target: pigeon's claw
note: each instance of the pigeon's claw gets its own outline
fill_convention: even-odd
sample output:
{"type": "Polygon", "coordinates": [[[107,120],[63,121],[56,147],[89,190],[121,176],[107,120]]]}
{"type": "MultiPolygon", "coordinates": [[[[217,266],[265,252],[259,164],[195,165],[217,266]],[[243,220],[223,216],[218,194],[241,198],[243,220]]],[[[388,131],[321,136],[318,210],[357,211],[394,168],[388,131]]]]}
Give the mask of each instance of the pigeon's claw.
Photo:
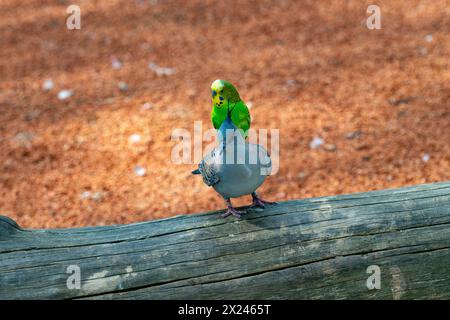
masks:
{"type": "Polygon", "coordinates": [[[225,198],[225,202],[227,206],[227,210],[223,215],[222,213],[221,217],[225,218],[231,215],[232,215],[238,218],[241,218],[241,214],[246,213],[242,211],[239,211],[232,206],[231,201],[229,198],[225,198]]]}
{"type": "Polygon", "coordinates": [[[223,214],[220,215],[222,216],[220,217],[225,218],[231,215],[232,215],[238,218],[241,218],[241,214],[242,214],[246,213],[243,211],[239,211],[236,209],[230,206],[229,205],[227,211],[223,214]]]}
{"type": "Polygon", "coordinates": [[[259,196],[255,193],[253,193],[252,196],[253,200],[252,205],[252,207],[256,207],[265,208],[265,205],[273,205],[278,203],[276,202],[272,202],[264,200],[258,197],[259,196]]]}

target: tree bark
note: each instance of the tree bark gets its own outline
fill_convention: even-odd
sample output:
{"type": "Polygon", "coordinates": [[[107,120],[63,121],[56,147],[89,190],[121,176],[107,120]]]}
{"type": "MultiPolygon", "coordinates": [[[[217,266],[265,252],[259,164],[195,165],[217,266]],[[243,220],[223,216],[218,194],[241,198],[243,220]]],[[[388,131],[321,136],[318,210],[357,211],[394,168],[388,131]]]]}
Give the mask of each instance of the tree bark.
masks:
{"type": "Polygon", "coordinates": [[[67,229],[34,230],[22,229],[10,218],[0,217],[0,299],[239,299],[450,299],[450,181],[404,188],[290,201],[261,209],[251,209],[239,220],[233,217],[219,218],[220,212],[187,215],[135,224],[67,229]]]}

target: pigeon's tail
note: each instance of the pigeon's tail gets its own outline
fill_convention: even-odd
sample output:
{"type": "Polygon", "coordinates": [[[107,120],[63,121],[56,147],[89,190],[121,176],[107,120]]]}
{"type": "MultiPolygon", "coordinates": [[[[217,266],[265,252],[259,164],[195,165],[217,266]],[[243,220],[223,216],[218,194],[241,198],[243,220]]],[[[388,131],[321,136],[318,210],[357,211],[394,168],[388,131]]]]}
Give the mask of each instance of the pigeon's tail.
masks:
{"type": "Polygon", "coordinates": [[[195,170],[191,172],[191,173],[195,175],[200,174],[201,174],[200,170],[198,169],[195,170]]]}

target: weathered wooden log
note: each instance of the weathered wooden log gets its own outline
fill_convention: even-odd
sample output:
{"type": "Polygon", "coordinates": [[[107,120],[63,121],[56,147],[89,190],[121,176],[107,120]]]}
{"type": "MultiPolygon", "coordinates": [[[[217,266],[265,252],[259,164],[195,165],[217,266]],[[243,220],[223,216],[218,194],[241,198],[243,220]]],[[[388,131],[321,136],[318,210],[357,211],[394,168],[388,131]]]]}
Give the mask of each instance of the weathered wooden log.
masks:
{"type": "Polygon", "coordinates": [[[450,182],[445,182],[397,189],[284,202],[263,210],[251,209],[240,221],[233,217],[224,219],[218,217],[219,212],[181,216],[136,224],[72,229],[34,230],[22,229],[13,221],[5,217],[0,218],[0,299],[65,299],[69,298],[122,299],[338,299],[384,299],[417,298],[429,299],[450,298],[450,182]],[[377,278],[379,274],[381,287],[377,290],[377,278]]]}

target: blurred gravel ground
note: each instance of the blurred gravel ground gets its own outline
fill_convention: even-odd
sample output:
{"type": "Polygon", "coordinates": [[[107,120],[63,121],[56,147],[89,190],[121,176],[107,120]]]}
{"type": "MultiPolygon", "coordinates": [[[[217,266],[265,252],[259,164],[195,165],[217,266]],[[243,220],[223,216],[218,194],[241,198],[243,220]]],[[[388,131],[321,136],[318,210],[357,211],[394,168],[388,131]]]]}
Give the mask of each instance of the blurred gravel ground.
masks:
{"type": "MultiPolygon", "coordinates": [[[[210,83],[217,78],[227,79],[236,84],[244,100],[252,103],[253,128],[280,128],[281,158],[280,173],[269,178],[260,190],[267,199],[279,201],[450,180],[450,1],[377,1],[382,13],[382,30],[368,30],[365,26],[369,1],[127,1],[121,0],[81,1],[82,29],[69,31],[65,28],[66,8],[71,1],[1,0],[0,9],[0,214],[9,216],[25,227],[64,227],[126,223],[223,208],[223,201],[197,177],[189,175],[195,165],[175,165],[169,160],[175,143],[169,139],[174,128],[185,128],[192,132],[194,120],[202,120],[204,129],[210,128],[210,83]]],[[[248,198],[235,201],[239,206],[251,202],[248,198]]]]}

